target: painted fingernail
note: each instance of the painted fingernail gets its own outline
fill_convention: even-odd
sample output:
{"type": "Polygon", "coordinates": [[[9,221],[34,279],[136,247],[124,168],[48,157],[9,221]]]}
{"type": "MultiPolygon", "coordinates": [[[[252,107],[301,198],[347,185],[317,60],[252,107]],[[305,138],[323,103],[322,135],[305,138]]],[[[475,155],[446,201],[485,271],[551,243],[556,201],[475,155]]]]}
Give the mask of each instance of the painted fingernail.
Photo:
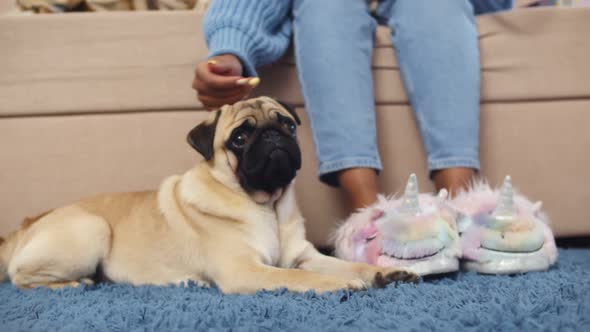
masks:
{"type": "Polygon", "coordinates": [[[215,60],[210,60],[209,59],[208,64],[216,65],[219,63],[215,60]]]}
{"type": "Polygon", "coordinates": [[[250,86],[255,87],[261,82],[261,81],[259,77],[255,77],[251,79],[250,80],[248,83],[250,86]]]}
{"type": "Polygon", "coordinates": [[[249,78],[243,78],[238,80],[237,79],[236,84],[240,85],[244,85],[248,83],[249,82],[249,78]]]}

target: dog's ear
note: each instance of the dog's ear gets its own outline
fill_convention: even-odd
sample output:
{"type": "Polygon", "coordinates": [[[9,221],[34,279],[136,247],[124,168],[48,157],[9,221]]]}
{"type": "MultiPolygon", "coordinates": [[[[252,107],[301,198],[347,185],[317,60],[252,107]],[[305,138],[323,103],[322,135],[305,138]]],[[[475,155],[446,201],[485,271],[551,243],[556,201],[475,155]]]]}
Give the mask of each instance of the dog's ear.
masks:
{"type": "Polygon", "coordinates": [[[298,125],[301,125],[301,121],[295,110],[295,107],[292,105],[287,103],[280,100],[276,100],[281,106],[287,110],[292,117],[293,117],[298,125]]]}
{"type": "Polygon", "coordinates": [[[215,118],[213,122],[204,122],[198,125],[189,132],[187,136],[187,142],[207,160],[209,160],[213,157],[214,149],[214,140],[215,136],[216,128],[220,115],[221,111],[217,110],[216,113],[215,118]]]}

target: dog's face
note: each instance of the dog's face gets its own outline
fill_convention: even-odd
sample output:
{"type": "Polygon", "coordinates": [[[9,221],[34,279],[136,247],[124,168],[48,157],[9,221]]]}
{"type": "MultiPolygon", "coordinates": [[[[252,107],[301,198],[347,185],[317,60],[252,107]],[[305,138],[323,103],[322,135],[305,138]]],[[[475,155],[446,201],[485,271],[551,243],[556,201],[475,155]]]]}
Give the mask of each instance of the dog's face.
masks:
{"type": "Polygon", "coordinates": [[[194,128],[188,135],[188,142],[194,148],[212,165],[227,163],[242,187],[246,192],[251,193],[260,191],[271,194],[285,187],[291,183],[301,166],[301,153],[297,141],[297,127],[300,123],[300,119],[290,106],[267,97],[260,97],[224,106],[213,114],[210,119],[194,128]]]}

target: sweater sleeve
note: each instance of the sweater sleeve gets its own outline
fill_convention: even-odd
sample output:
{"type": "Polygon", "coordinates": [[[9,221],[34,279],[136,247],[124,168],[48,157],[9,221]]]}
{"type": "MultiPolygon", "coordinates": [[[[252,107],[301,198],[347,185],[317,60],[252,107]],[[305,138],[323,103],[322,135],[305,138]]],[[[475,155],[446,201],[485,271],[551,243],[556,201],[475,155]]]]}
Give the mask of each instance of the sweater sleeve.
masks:
{"type": "Polygon", "coordinates": [[[291,6],[291,0],[214,0],[207,11],[204,21],[204,31],[209,50],[208,57],[224,54],[232,54],[238,57],[242,63],[244,70],[243,76],[257,76],[256,67],[274,62],[283,55],[289,45],[292,28],[291,20],[288,18],[291,6]]]}

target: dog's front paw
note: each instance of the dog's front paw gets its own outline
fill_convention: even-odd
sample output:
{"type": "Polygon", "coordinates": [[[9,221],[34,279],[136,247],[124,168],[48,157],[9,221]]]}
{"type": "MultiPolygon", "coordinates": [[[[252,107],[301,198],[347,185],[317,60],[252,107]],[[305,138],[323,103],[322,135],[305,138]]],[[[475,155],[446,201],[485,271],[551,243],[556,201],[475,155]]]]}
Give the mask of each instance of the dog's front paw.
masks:
{"type": "Polygon", "coordinates": [[[402,270],[384,270],[386,271],[377,272],[374,277],[373,286],[379,288],[385,288],[388,284],[401,282],[404,283],[417,283],[421,280],[420,276],[410,271],[402,270]]]}
{"type": "Polygon", "coordinates": [[[368,286],[367,283],[360,279],[352,279],[347,282],[347,287],[345,287],[345,288],[356,291],[363,290],[369,288],[369,284],[368,286]]]}
{"type": "Polygon", "coordinates": [[[346,289],[354,291],[358,291],[367,289],[370,285],[360,279],[347,279],[335,278],[331,280],[326,280],[315,286],[314,288],[317,293],[321,293],[332,292],[337,291],[342,289],[346,289]]]}

